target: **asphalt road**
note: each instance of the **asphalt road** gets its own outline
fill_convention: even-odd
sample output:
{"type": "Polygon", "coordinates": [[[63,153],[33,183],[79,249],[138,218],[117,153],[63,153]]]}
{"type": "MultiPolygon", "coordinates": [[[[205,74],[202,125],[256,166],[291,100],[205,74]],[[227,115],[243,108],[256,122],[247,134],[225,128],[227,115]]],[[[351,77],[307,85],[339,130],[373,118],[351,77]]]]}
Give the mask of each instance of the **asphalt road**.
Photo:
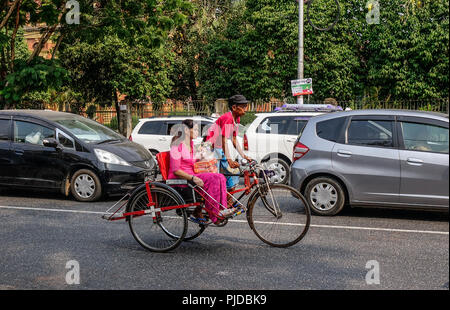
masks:
{"type": "Polygon", "coordinates": [[[101,219],[101,213],[114,203],[115,199],[93,203],[80,203],[53,193],[14,191],[2,189],[0,193],[0,240],[1,244],[0,261],[0,289],[50,289],[73,290],[95,289],[134,290],[139,289],[190,290],[208,289],[213,290],[336,290],[378,290],[449,289],[449,228],[448,213],[371,209],[349,209],[335,217],[313,217],[308,235],[298,244],[288,249],[273,248],[261,242],[250,229],[242,215],[222,228],[210,227],[200,237],[190,242],[185,242],[173,252],[162,254],[151,253],[142,248],[133,238],[125,221],[109,222],[101,219]],[[76,270],[73,260],[79,265],[79,284],[69,284],[74,278],[68,277],[76,270]],[[374,283],[368,284],[366,277],[374,283]]]}

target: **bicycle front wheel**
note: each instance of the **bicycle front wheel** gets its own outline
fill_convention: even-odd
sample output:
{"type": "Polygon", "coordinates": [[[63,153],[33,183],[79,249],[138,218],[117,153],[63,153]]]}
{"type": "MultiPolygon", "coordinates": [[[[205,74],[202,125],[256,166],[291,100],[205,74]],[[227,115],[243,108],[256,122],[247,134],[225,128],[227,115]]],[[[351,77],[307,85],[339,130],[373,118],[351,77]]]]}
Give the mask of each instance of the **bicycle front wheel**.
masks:
{"type": "Polygon", "coordinates": [[[299,242],[306,234],[309,228],[311,215],[309,207],[303,196],[296,190],[288,185],[280,184],[265,184],[260,186],[257,192],[253,198],[248,204],[248,211],[247,218],[250,226],[259,239],[268,244],[275,247],[289,247],[299,242]]]}
{"type": "MultiPolygon", "coordinates": [[[[133,236],[139,244],[148,250],[155,252],[167,252],[177,247],[183,240],[186,234],[187,228],[187,218],[186,211],[181,208],[160,212],[156,212],[155,217],[150,213],[142,215],[133,215],[129,216],[129,226],[133,236]],[[171,234],[166,233],[170,230],[171,234]]],[[[171,206],[183,205],[184,201],[175,193],[167,189],[158,187],[151,187],[152,201],[156,203],[154,207],[158,209],[171,206]]],[[[151,209],[147,205],[149,201],[146,190],[144,189],[135,195],[129,208],[129,212],[143,211],[151,209]]]]}

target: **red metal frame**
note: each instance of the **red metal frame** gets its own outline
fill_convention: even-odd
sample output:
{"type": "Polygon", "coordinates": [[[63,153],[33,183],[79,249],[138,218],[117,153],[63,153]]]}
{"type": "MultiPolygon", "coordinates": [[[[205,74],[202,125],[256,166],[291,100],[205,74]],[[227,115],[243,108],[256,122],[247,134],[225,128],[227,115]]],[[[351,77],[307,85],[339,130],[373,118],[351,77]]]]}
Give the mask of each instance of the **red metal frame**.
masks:
{"type": "MultiPolygon", "coordinates": [[[[130,216],[141,216],[147,214],[151,214],[154,221],[160,216],[161,212],[178,209],[196,206],[200,206],[204,203],[200,202],[197,202],[180,205],[168,206],[160,208],[154,208],[158,204],[153,199],[151,193],[151,182],[147,181],[145,184],[148,200],[149,201],[146,206],[151,208],[144,210],[130,212],[126,212],[119,216],[114,215],[125,205],[123,205],[117,210],[109,217],[106,219],[113,221],[124,219],[130,216]]],[[[232,195],[244,191],[246,195],[250,194],[252,188],[259,183],[258,179],[255,172],[249,173],[249,171],[244,171],[244,181],[245,187],[243,188],[228,192],[232,195]],[[253,179],[253,181],[250,180],[253,179]]],[[[198,193],[205,199],[201,192],[194,188],[194,190],[198,193]]]]}

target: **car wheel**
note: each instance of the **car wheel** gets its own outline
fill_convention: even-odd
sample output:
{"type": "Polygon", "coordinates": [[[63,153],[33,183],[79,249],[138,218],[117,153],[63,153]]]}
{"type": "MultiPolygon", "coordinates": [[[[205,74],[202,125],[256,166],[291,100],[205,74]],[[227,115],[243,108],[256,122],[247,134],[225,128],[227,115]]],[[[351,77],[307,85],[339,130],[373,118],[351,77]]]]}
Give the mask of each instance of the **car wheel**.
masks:
{"type": "Polygon", "coordinates": [[[305,191],[305,196],[309,204],[311,209],[315,214],[319,215],[323,215],[330,216],[335,215],[340,212],[343,208],[345,203],[345,194],[343,189],[340,183],[331,178],[327,177],[318,177],[311,180],[307,185],[305,191]]]}
{"type": "Polygon", "coordinates": [[[89,202],[98,200],[101,196],[102,192],[101,183],[99,179],[96,174],[92,171],[87,169],[82,169],[75,172],[72,177],[70,186],[71,192],[75,199],[79,201],[85,202],[89,202]]]}
{"type": "Polygon", "coordinates": [[[288,183],[290,170],[289,165],[287,162],[280,158],[274,158],[276,159],[271,159],[266,162],[266,166],[268,170],[273,170],[276,174],[269,179],[270,183],[286,184],[288,183]]]}

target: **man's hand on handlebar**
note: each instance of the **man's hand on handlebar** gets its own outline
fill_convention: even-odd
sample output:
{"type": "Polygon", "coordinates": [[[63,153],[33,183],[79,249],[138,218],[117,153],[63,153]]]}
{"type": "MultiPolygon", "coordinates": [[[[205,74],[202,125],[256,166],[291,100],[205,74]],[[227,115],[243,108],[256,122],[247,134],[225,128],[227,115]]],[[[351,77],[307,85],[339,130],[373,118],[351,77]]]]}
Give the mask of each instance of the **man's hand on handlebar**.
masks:
{"type": "Polygon", "coordinates": [[[254,161],[254,160],[247,156],[244,156],[244,159],[248,161],[249,163],[254,161]]]}
{"type": "Polygon", "coordinates": [[[229,159],[228,162],[229,167],[232,168],[239,168],[239,166],[240,166],[238,162],[234,161],[229,159]]]}

